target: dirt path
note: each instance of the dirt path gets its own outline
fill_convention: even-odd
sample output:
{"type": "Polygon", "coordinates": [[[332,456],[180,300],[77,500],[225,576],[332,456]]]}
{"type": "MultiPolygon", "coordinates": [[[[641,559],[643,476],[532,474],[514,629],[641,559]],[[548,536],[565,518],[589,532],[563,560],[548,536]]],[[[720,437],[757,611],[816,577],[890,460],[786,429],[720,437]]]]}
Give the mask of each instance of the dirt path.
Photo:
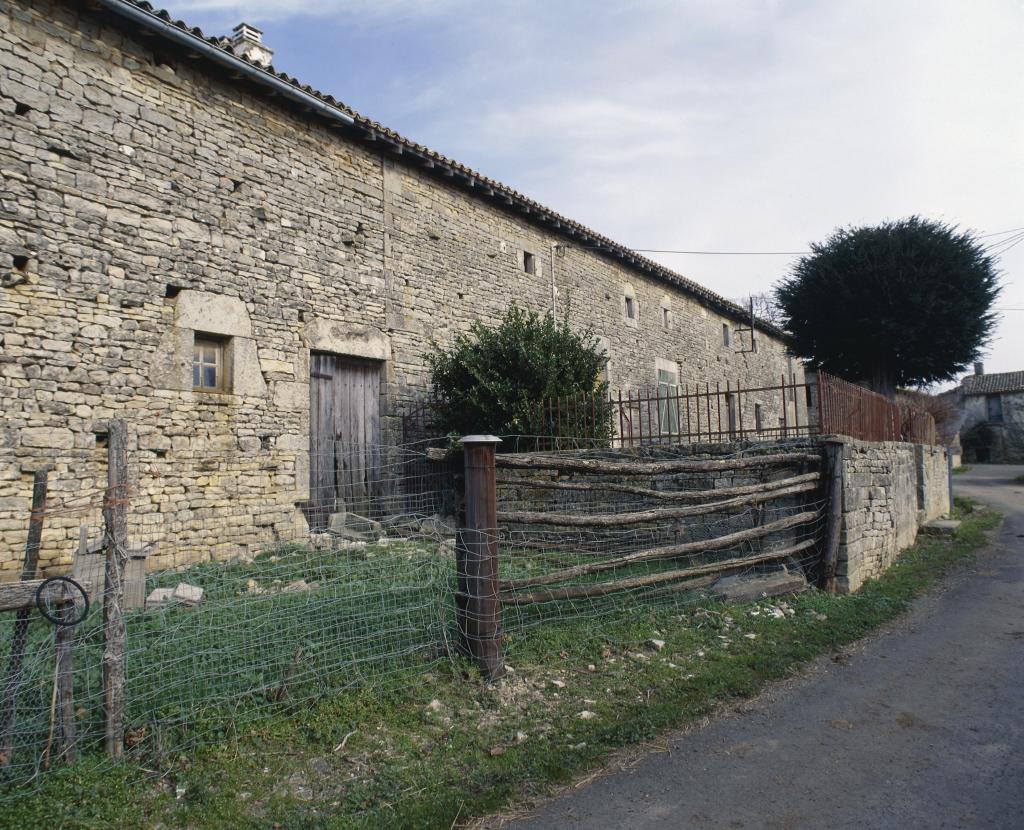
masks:
{"type": "Polygon", "coordinates": [[[824,658],[805,678],[772,690],[739,714],[716,720],[705,728],[665,739],[666,750],[548,803],[531,819],[511,825],[517,828],[915,828],[1024,828],[1024,487],[1011,482],[1024,468],[983,466],[955,479],[956,492],[993,504],[1008,516],[990,548],[936,593],[924,598],[897,624],[853,651],[845,665],[824,658]]]}

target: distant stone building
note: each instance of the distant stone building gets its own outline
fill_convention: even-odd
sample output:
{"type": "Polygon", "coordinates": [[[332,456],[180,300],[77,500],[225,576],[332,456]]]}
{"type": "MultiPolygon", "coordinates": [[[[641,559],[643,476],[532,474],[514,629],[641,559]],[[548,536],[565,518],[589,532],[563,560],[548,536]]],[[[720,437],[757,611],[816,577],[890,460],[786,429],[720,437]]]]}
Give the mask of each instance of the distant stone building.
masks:
{"type": "MultiPolygon", "coordinates": [[[[259,31],[241,24],[229,39],[209,38],[138,1],[12,0],[0,5],[0,159],[4,177],[0,226],[0,547],[0,579],[17,576],[34,467],[46,460],[56,464],[52,496],[58,501],[103,478],[105,421],[118,414],[128,420],[137,490],[133,505],[135,535],[160,540],[151,560],[161,566],[232,554],[247,545],[302,535],[311,501],[338,502],[335,486],[372,497],[373,446],[399,442],[403,409],[425,395],[428,382],[424,354],[431,339],[446,343],[477,320],[497,321],[511,301],[591,327],[608,350],[610,386],[617,390],[711,382],[751,387],[803,380],[780,331],[698,284],[448,158],[397,134],[267,65],[272,54],[259,31]]],[[[82,519],[69,513],[47,519],[43,566],[57,570],[69,562],[82,519]]],[[[766,390],[758,405],[743,409],[744,427],[781,422],[781,396],[766,390]]]]}
{"type": "Polygon", "coordinates": [[[986,374],[982,363],[975,363],[975,373],[964,378],[959,388],[945,394],[955,403],[961,414],[962,420],[959,434],[963,463],[1024,463],[1024,371],[986,374]]]}

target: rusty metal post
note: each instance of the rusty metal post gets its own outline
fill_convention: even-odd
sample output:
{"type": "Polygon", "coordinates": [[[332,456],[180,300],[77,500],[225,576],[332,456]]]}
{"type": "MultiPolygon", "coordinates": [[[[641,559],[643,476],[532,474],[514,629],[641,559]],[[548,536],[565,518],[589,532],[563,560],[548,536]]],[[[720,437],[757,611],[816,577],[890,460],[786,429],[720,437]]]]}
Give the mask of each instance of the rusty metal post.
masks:
{"type": "Polygon", "coordinates": [[[497,512],[495,461],[496,446],[501,439],[490,435],[471,435],[461,439],[464,449],[465,477],[465,522],[459,533],[457,552],[458,583],[457,616],[461,650],[476,661],[489,680],[497,679],[503,675],[503,662],[501,650],[501,607],[499,598],[497,512]]]}

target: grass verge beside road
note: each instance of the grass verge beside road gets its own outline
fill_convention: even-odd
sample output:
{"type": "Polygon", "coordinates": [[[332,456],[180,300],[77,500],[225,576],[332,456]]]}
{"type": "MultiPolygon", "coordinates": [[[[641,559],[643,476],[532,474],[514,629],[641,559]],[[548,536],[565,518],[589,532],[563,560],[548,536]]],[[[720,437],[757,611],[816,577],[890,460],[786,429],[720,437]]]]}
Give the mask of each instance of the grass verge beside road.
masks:
{"type": "Polygon", "coordinates": [[[483,684],[465,665],[445,663],[427,670],[410,668],[406,684],[390,683],[386,694],[371,687],[290,706],[209,745],[167,760],[163,768],[149,773],[133,763],[114,768],[96,757],[40,778],[36,787],[0,794],[0,826],[25,828],[184,827],[206,830],[237,828],[448,827],[566,781],[600,765],[614,749],[650,739],[663,730],[686,725],[726,704],[756,694],[766,683],[792,675],[808,660],[850,643],[902,612],[911,601],[986,541],[985,532],[999,524],[998,514],[957,501],[963,524],[952,539],[923,537],[882,577],[851,596],[837,597],[811,591],[792,597],[733,607],[709,602],[682,608],[643,609],[598,623],[571,616],[527,631],[510,644],[511,673],[498,685],[483,684]]]}

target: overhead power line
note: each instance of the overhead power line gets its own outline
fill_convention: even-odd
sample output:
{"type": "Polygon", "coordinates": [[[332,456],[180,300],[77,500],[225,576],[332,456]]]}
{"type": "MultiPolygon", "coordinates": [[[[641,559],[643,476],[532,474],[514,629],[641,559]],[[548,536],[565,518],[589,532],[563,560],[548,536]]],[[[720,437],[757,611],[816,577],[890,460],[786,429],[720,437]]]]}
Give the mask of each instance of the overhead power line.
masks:
{"type": "Polygon", "coordinates": [[[811,254],[811,251],[707,251],[685,250],[663,249],[653,249],[633,248],[634,251],[644,253],[662,253],[696,255],[742,256],[752,256],[756,255],[761,256],[790,256],[811,254]]]}
{"type": "MultiPolygon", "coordinates": [[[[651,253],[714,256],[799,256],[808,255],[813,252],[807,250],[795,251],[728,251],[631,248],[637,253],[651,253]]],[[[1010,249],[1024,240],[1024,226],[1000,231],[977,235],[977,239],[986,239],[996,237],[1004,237],[989,244],[989,249],[1001,248],[1000,253],[1010,249]]],[[[603,247],[601,246],[585,246],[589,247],[603,247]]]]}

